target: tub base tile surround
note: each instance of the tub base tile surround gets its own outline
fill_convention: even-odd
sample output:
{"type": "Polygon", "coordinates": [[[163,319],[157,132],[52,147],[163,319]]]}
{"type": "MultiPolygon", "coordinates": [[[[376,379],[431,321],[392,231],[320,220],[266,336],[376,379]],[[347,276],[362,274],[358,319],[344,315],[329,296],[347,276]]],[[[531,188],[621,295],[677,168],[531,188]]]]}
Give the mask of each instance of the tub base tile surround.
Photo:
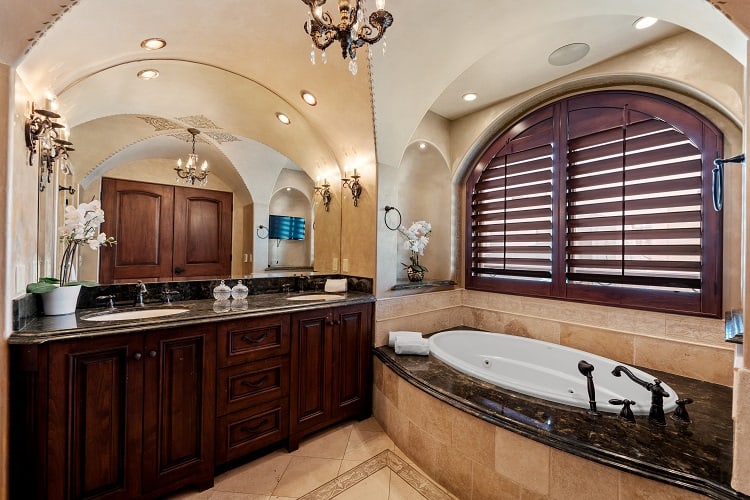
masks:
{"type": "Polygon", "coordinates": [[[376,302],[375,347],[387,344],[388,331],[409,330],[431,333],[459,326],[506,333],[574,347],[605,356],[629,364],[633,364],[728,386],[733,382],[733,348],[725,343],[723,320],[694,317],[593,305],[548,299],[533,298],[461,289],[380,299],[376,302]]]}
{"type": "Polygon", "coordinates": [[[706,497],[697,493],[636,475],[585,459],[520,435],[484,420],[477,415],[460,410],[423,391],[397,374],[375,356],[374,363],[373,411],[376,418],[397,447],[419,468],[460,499],[606,499],[629,500],[637,499],[692,500],[706,497]]]}

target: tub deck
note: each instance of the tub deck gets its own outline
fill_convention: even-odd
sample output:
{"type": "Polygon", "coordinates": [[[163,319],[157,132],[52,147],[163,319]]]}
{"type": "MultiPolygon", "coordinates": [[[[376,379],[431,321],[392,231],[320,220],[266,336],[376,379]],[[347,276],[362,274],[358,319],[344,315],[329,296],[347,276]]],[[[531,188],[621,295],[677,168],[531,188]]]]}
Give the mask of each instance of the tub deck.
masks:
{"type": "Polygon", "coordinates": [[[687,406],[693,422],[687,426],[675,423],[668,415],[665,429],[648,424],[647,417],[636,417],[636,424],[625,424],[614,414],[604,414],[598,418],[589,416],[584,409],[553,403],[504,389],[461,373],[434,357],[396,355],[392,347],[374,347],[376,357],[405,380],[452,406],[491,423],[547,445],[602,464],[701,493],[713,498],[749,498],[731,489],[733,433],[731,388],[650,369],[646,370],[665,381],[682,396],[694,399],[695,403],[687,406]]]}

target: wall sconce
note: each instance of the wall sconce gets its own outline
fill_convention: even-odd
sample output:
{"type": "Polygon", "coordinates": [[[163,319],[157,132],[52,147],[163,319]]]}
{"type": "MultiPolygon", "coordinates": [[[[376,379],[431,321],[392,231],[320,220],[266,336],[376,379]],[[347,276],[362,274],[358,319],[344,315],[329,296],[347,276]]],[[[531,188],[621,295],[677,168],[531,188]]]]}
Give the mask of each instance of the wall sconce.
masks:
{"type": "Polygon", "coordinates": [[[61,138],[58,130],[64,128],[62,124],[52,120],[61,118],[57,112],[41,109],[35,109],[32,102],[31,112],[25,123],[25,141],[28,152],[28,161],[30,166],[34,166],[36,154],[39,154],[39,166],[40,170],[39,191],[45,191],[45,177],[47,183],[51,183],[56,161],[61,160],[63,173],[67,175],[71,172],[71,168],[68,153],[73,151],[72,143],[61,138]]]}
{"type": "Polygon", "coordinates": [[[316,184],[314,188],[314,193],[320,195],[326,212],[328,212],[330,208],[330,204],[332,199],[332,194],[330,190],[330,185],[325,178],[322,185],[318,185],[316,180],[316,184]]]}
{"type": "Polygon", "coordinates": [[[358,207],[358,201],[362,192],[362,188],[359,182],[360,175],[357,174],[357,170],[355,168],[350,180],[347,176],[346,170],[342,181],[342,188],[349,188],[352,194],[353,202],[355,207],[358,207]]]}

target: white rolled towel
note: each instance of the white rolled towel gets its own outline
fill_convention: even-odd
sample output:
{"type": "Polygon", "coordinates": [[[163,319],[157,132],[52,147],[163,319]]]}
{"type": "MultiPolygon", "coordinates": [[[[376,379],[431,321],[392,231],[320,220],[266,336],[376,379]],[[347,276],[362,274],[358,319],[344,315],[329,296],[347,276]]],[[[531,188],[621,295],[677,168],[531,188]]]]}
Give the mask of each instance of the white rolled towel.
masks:
{"type": "Polygon", "coordinates": [[[429,354],[429,340],[420,338],[421,339],[405,338],[400,336],[396,338],[395,347],[395,353],[399,355],[421,355],[425,356],[429,354]]]}
{"type": "Polygon", "coordinates": [[[407,338],[415,340],[422,339],[422,332],[404,331],[390,331],[389,334],[389,339],[388,343],[389,347],[395,347],[395,344],[397,337],[401,337],[405,339],[407,338]]]}
{"type": "Polygon", "coordinates": [[[347,292],[347,281],[344,277],[344,279],[326,279],[324,290],[326,292],[347,292]]]}

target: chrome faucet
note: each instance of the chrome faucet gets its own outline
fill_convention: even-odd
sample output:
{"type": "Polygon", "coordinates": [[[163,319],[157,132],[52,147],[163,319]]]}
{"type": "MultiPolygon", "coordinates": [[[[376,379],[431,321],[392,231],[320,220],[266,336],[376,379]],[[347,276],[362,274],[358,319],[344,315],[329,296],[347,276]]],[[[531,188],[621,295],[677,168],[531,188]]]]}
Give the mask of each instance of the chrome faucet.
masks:
{"type": "Polygon", "coordinates": [[[669,393],[664,390],[661,386],[661,381],[655,378],[653,383],[642,380],[638,378],[625,366],[619,365],[613,369],[612,374],[615,376],[620,377],[623,372],[632,380],[646,389],[651,392],[652,396],[648,420],[651,422],[660,426],[666,426],[666,422],[663,407],[663,397],[669,397],[669,393]]]}
{"type": "Polygon", "coordinates": [[[148,291],[145,284],[139,280],[135,286],[134,306],[138,306],[142,307],[145,306],[144,301],[144,296],[148,294],[148,291]]]}

